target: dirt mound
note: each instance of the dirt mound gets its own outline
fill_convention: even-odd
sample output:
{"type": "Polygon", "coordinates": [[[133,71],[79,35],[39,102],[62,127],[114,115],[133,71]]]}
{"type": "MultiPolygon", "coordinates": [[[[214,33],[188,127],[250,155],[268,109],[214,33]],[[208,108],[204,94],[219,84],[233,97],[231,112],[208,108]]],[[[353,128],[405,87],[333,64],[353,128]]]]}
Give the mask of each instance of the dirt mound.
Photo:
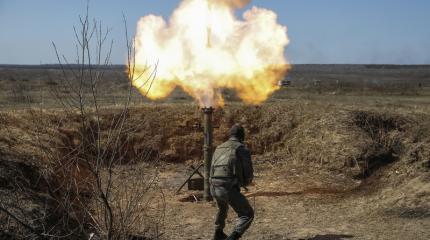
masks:
{"type": "MultiPolygon", "coordinates": [[[[351,190],[364,189],[353,194],[371,193],[370,199],[384,208],[387,214],[403,217],[427,218],[430,199],[430,180],[428,176],[430,157],[430,118],[426,115],[405,115],[376,111],[362,111],[341,108],[329,105],[322,106],[293,101],[288,103],[272,103],[254,107],[232,104],[214,112],[214,136],[216,145],[227,139],[228,129],[235,123],[241,123],[246,129],[246,143],[253,152],[257,178],[264,178],[270,183],[254,195],[259,197],[325,194],[342,194],[351,190]]],[[[46,207],[50,200],[45,185],[24,185],[31,183],[55,170],[55,165],[48,156],[54,152],[66,158],[78,146],[84,146],[86,130],[81,128],[77,114],[53,111],[24,111],[0,113],[0,151],[2,158],[0,164],[0,189],[5,197],[16,191],[16,197],[4,199],[10,203],[16,200],[30,208],[22,210],[20,217],[36,218],[48,211],[56,212],[46,207]],[[19,185],[21,190],[15,191],[19,185]]],[[[191,104],[165,104],[132,108],[127,113],[126,135],[117,144],[109,147],[119,147],[124,163],[133,163],[157,161],[171,163],[200,162],[202,157],[201,109],[191,104]]],[[[102,110],[99,134],[108,139],[111,127],[116,121],[120,109],[111,108],[102,110]]],[[[15,229],[5,224],[8,218],[0,214],[0,220],[7,229],[15,229]]],[[[52,179],[48,184],[60,186],[61,180],[52,179]]],[[[34,222],[34,228],[49,224],[34,222]]],[[[86,172],[82,170],[76,175],[78,180],[86,172]]],[[[103,149],[107,154],[112,149],[103,149]]],[[[22,228],[16,231],[27,231],[22,228]]]]}
{"type": "MultiPolygon", "coordinates": [[[[425,165],[429,155],[429,121],[427,116],[403,116],[377,112],[353,111],[330,107],[323,109],[318,106],[306,105],[299,103],[266,104],[258,107],[231,105],[214,112],[214,144],[217,145],[228,138],[228,129],[235,123],[241,123],[246,129],[246,143],[253,153],[257,162],[265,162],[273,164],[291,164],[307,167],[309,171],[324,169],[335,172],[339,172],[360,178],[368,177],[377,170],[400,159],[407,158],[409,162],[419,163],[425,165]]],[[[125,162],[133,162],[159,160],[166,162],[181,163],[188,161],[202,161],[202,131],[201,127],[202,113],[198,107],[188,104],[167,104],[134,108],[129,111],[127,126],[129,134],[121,140],[121,150],[125,162]]],[[[53,111],[49,112],[20,112],[0,114],[0,122],[5,127],[1,129],[0,147],[11,154],[17,154],[29,160],[43,158],[43,153],[53,147],[61,147],[63,154],[81,144],[82,136],[86,132],[79,126],[78,116],[53,111]]],[[[112,108],[102,110],[99,135],[107,135],[120,110],[112,108]]],[[[43,165],[49,164],[49,159],[44,161],[35,161],[43,165]]]]}

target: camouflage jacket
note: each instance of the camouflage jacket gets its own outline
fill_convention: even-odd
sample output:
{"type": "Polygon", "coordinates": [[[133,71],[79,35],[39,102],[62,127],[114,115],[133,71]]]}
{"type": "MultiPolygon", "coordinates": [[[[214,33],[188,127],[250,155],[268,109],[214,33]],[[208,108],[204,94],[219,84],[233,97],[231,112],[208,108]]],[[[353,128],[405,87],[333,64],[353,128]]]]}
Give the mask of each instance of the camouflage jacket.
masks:
{"type": "Polygon", "coordinates": [[[247,186],[252,182],[253,178],[253,168],[250,151],[246,147],[243,143],[241,143],[236,137],[231,137],[230,139],[217,147],[213,155],[210,174],[211,178],[219,179],[232,180],[237,180],[240,186],[247,186]]]}

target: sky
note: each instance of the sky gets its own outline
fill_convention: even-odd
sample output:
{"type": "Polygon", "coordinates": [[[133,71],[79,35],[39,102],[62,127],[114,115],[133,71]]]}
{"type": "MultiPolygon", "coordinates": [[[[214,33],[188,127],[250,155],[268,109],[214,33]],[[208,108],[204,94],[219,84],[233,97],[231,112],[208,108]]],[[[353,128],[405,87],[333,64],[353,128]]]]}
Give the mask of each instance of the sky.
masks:
{"type": "MultiPolygon", "coordinates": [[[[430,64],[430,1],[426,0],[254,0],[246,8],[238,11],[237,16],[241,19],[241,14],[252,6],[270,9],[277,13],[281,24],[288,27],[288,35],[291,41],[285,52],[287,59],[293,64],[430,64]]],[[[78,26],[80,15],[84,14],[87,0],[0,0],[0,64],[48,64],[57,63],[55,53],[52,46],[52,41],[56,44],[60,52],[70,59],[75,59],[75,44],[73,26],[78,26]]],[[[179,0],[90,0],[90,16],[100,20],[111,29],[111,37],[114,42],[112,57],[112,64],[124,64],[126,58],[125,29],[122,17],[123,12],[128,20],[127,29],[131,35],[135,32],[136,24],[140,17],[150,14],[160,15],[167,19],[180,2],[179,0]]]]}

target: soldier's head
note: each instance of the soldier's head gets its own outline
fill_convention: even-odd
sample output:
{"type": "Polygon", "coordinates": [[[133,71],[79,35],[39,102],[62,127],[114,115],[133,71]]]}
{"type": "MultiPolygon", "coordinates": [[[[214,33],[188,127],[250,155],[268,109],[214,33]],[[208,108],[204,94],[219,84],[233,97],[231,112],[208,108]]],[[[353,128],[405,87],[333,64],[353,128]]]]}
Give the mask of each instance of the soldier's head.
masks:
{"type": "Polygon", "coordinates": [[[235,124],[230,130],[229,132],[229,136],[237,138],[240,142],[243,142],[245,138],[245,131],[243,127],[239,124],[235,124]]]}

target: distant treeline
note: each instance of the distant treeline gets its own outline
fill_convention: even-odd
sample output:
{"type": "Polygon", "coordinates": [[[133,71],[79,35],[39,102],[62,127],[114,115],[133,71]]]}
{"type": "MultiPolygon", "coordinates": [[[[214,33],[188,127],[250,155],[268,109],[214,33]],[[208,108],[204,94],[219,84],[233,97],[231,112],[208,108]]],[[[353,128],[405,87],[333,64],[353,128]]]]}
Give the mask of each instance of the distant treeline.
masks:
{"type": "MultiPolygon", "coordinates": [[[[382,64],[293,64],[291,69],[302,70],[340,70],[338,69],[347,70],[372,69],[382,70],[384,69],[388,70],[403,69],[430,69],[430,65],[404,65],[382,64]]],[[[62,69],[62,67],[69,69],[78,69],[82,66],[78,64],[66,64],[62,65],[58,64],[50,64],[30,65],[8,64],[0,64],[0,68],[7,69],[62,69]]],[[[126,68],[127,65],[115,64],[106,66],[104,65],[91,65],[91,68],[96,69],[104,69],[121,70],[126,68]]]]}
{"type": "Polygon", "coordinates": [[[430,69],[430,65],[405,65],[383,64],[293,64],[292,67],[293,70],[333,70],[358,70],[371,69],[382,70],[386,69],[387,70],[410,69],[430,69]]]}
{"type": "MultiPolygon", "coordinates": [[[[70,69],[80,69],[82,65],[76,64],[66,64],[62,65],[58,64],[51,64],[31,65],[27,65],[7,64],[0,64],[0,68],[7,69],[63,69],[61,68],[70,69]]],[[[86,68],[90,67],[93,69],[104,69],[121,70],[126,68],[126,65],[114,64],[116,65],[107,65],[109,66],[101,65],[86,65],[86,68]]]]}

